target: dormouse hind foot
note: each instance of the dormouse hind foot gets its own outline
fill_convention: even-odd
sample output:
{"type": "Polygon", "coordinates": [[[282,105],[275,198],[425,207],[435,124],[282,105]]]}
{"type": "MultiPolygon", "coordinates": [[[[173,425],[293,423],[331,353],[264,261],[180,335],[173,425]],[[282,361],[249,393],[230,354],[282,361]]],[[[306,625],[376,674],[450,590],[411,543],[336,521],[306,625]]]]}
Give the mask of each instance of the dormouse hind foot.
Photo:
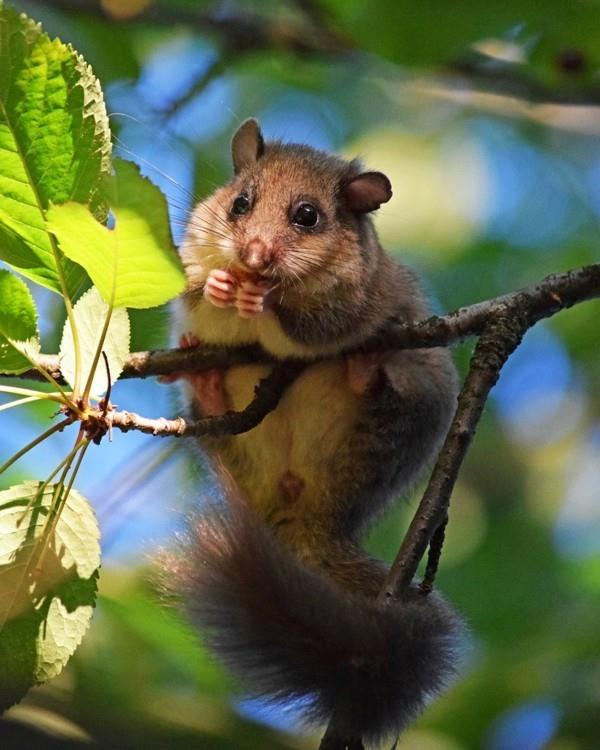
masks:
{"type": "MultiPolygon", "coordinates": [[[[177,371],[171,373],[158,376],[157,380],[161,383],[166,384],[170,384],[182,379],[188,379],[194,374],[186,371],[177,371]]],[[[193,334],[189,333],[181,335],[179,342],[179,347],[184,349],[189,348],[193,348],[200,345],[200,339],[193,334]]]]}
{"type": "MultiPolygon", "coordinates": [[[[224,385],[224,379],[225,373],[223,369],[213,368],[209,370],[194,372],[178,372],[160,377],[161,382],[172,383],[179,379],[186,379],[193,388],[195,398],[203,416],[220,416],[229,409],[229,398],[224,385]]],[[[181,335],[179,343],[181,348],[191,348],[199,346],[201,342],[199,338],[191,333],[181,335]]]]}
{"type": "MultiPolygon", "coordinates": [[[[224,386],[225,370],[221,368],[212,368],[204,371],[185,373],[185,377],[193,388],[195,397],[203,416],[219,416],[225,413],[229,408],[229,397],[224,386]]],[[[197,346],[202,342],[193,334],[189,333],[183,335],[180,340],[180,346],[184,348],[197,346]]]]}
{"type": "Polygon", "coordinates": [[[196,401],[200,409],[201,414],[206,417],[219,416],[228,411],[230,407],[228,394],[225,387],[225,371],[222,369],[214,368],[203,372],[192,373],[188,379],[193,388],[196,401]]]}

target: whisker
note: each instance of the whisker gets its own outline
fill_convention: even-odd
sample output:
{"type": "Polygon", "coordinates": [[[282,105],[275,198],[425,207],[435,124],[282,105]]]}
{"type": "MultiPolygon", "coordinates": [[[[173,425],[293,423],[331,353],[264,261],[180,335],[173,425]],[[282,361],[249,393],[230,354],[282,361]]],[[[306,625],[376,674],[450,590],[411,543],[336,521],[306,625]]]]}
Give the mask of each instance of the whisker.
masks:
{"type": "Polygon", "coordinates": [[[222,216],[216,211],[207,203],[203,203],[201,206],[201,210],[205,210],[217,221],[224,227],[230,228],[231,224],[222,216]]]}
{"type": "Polygon", "coordinates": [[[193,216],[188,219],[183,219],[178,217],[174,217],[174,221],[180,224],[188,225],[207,232],[210,233],[218,234],[223,237],[233,238],[233,234],[230,229],[227,232],[224,228],[216,227],[213,224],[205,222],[197,217],[193,216]]]}
{"type": "Polygon", "coordinates": [[[144,158],[128,147],[122,139],[117,136],[114,136],[114,140],[121,150],[127,154],[135,158],[137,162],[149,167],[157,174],[164,178],[172,185],[177,188],[191,200],[192,202],[197,203],[199,199],[192,191],[179,183],[169,175],[148,160],[144,158]]]}
{"type": "Polygon", "coordinates": [[[191,228],[196,229],[203,233],[208,234],[219,239],[227,241],[232,241],[233,237],[230,235],[226,235],[212,228],[202,226],[192,222],[187,222],[176,220],[174,220],[174,224],[181,227],[186,228],[191,228]]]}

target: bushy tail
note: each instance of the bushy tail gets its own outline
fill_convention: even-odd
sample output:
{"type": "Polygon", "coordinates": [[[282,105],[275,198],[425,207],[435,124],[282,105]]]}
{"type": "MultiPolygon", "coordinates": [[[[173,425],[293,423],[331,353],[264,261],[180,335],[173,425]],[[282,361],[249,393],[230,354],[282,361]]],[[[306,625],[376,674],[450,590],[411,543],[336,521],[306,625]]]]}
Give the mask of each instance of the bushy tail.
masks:
{"type": "Polygon", "coordinates": [[[196,520],[181,555],[168,563],[169,586],[182,597],[192,619],[199,625],[207,642],[230,669],[241,678],[251,694],[265,696],[278,702],[301,698],[308,720],[323,723],[335,716],[336,727],[348,736],[375,742],[392,733],[400,732],[432,696],[442,690],[453,674],[461,624],[453,610],[436,594],[424,596],[416,592],[408,602],[381,607],[360,593],[351,594],[283,548],[253,512],[240,506],[225,514],[214,513],[196,520]]]}

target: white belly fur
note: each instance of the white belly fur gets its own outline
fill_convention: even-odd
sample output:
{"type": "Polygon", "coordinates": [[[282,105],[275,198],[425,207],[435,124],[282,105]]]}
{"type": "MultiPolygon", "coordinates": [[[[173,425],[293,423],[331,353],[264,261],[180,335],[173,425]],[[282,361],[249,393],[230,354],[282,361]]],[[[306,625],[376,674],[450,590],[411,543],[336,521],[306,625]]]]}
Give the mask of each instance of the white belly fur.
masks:
{"type": "MultiPolygon", "coordinates": [[[[233,469],[234,478],[242,485],[254,506],[270,518],[281,509],[287,514],[294,511],[288,507],[280,508],[283,499],[280,483],[283,474],[288,471],[302,479],[305,485],[299,504],[305,511],[308,503],[318,505],[324,488],[332,479],[332,459],[341,442],[348,434],[356,418],[360,399],[348,388],[344,360],[340,359],[310,365],[287,390],[276,410],[268,415],[261,424],[249,432],[231,438],[226,452],[245,456],[243,464],[249,468],[242,479],[233,469]]],[[[286,337],[274,317],[244,320],[233,310],[218,309],[204,301],[191,314],[182,304],[176,312],[178,333],[191,332],[207,343],[231,345],[260,341],[266,349],[278,355],[307,353],[286,337]],[[270,345],[276,328],[276,352],[270,345]]],[[[270,367],[263,365],[234,366],[227,371],[225,385],[235,410],[242,410],[251,401],[257,381],[268,374],[270,367]]],[[[231,469],[231,460],[224,463],[231,469]]]]}

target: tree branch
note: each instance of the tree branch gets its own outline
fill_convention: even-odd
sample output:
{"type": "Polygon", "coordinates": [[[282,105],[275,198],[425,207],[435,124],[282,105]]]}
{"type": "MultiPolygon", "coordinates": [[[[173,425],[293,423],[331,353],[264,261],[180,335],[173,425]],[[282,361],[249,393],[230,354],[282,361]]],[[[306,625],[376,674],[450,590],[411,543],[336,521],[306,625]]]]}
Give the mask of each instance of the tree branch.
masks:
{"type": "MultiPolygon", "coordinates": [[[[531,325],[577,303],[600,297],[600,262],[585,267],[550,275],[537,284],[459,309],[443,316],[434,316],[416,323],[394,323],[360,347],[362,351],[377,351],[445,346],[462,341],[471,336],[480,335],[488,322],[510,311],[516,311],[526,316],[531,325]]],[[[194,371],[252,363],[273,363],[274,359],[258,346],[236,348],[206,347],[202,348],[163,350],[132,353],[127,360],[121,378],[142,378],[182,371],[194,371]]],[[[62,380],[58,357],[54,355],[41,355],[37,361],[57,380],[62,380]]],[[[34,369],[20,374],[21,378],[40,380],[42,376],[34,369]]]]}
{"type": "MultiPolygon", "coordinates": [[[[414,344],[413,335],[425,346],[437,345],[463,339],[467,335],[481,334],[471,361],[469,372],[460,393],[454,417],[425,491],[378,597],[378,602],[382,607],[401,600],[411,585],[420,562],[429,546],[430,557],[421,589],[425,595],[431,591],[442,549],[451,495],[468,448],[473,438],[487,398],[509,356],[518,347],[525,332],[538,321],[578,302],[600,296],[600,263],[573,271],[549,276],[536,286],[465,308],[442,318],[433,318],[399,332],[393,338],[395,347],[414,344]],[[408,336],[408,342],[403,342],[403,336],[408,336]]],[[[360,738],[348,739],[339,734],[333,716],[323,737],[319,750],[346,750],[363,747],[360,738]]],[[[382,346],[390,339],[382,336],[378,343],[382,346]]]]}
{"type": "Polygon", "coordinates": [[[121,25],[146,23],[161,26],[184,25],[213,35],[227,49],[248,53],[259,50],[287,50],[301,55],[312,54],[338,54],[351,51],[352,43],[333,27],[317,26],[307,11],[299,21],[289,17],[275,17],[243,12],[229,12],[219,9],[212,11],[203,7],[195,8],[191,3],[187,6],[168,2],[159,3],[155,2],[135,15],[118,17],[96,0],[46,0],[45,4],[68,13],[82,14],[100,18],[109,23],[117,23],[121,25]]]}
{"type": "MultiPolygon", "coordinates": [[[[461,465],[474,435],[488,395],[498,378],[501,368],[520,342],[526,330],[534,324],[522,312],[509,310],[501,316],[490,321],[479,340],[472,358],[469,372],[459,396],[456,412],[425,492],[391,568],[379,598],[381,602],[391,602],[402,597],[412,582],[417,570],[418,565],[434,535],[447,518],[450,499],[461,465]]],[[[430,589],[434,577],[430,572],[427,583],[430,589]]],[[[441,547],[434,552],[439,557],[441,547]]]]}
{"type": "Polygon", "coordinates": [[[246,408],[240,412],[231,411],[219,416],[207,417],[192,421],[179,417],[172,419],[161,418],[155,419],[146,418],[129,411],[107,413],[106,429],[116,428],[124,432],[135,430],[158,436],[188,437],[234,435],[249,431],[259,424],[267,414],[275,409],[287,387],[308,364],[301,362],[283,362],[274,366],[270,374],[259,382],[255,389],[254,398],[246,408]]]}

